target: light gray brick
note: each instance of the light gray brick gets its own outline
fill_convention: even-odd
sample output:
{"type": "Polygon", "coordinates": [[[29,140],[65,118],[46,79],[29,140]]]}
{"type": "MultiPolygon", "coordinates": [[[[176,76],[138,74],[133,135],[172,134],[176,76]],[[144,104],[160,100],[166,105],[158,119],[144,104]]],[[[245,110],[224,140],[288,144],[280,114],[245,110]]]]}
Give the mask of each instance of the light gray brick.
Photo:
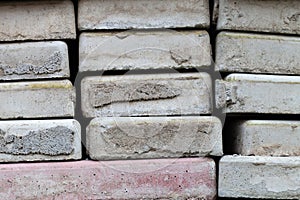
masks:
{"type": "Polygon", "coordinates": [[[43,0],[41,1],[4,1],[0,2],[0,41],[30,40],[60,39],[75,39],[76,37],[75,16],[73,3],[69,0],[49,0],[47,1],[43,0]]]}
{"type": "Polygon", "coordinates": [[[231,74],[224,79],[226,80],[217,80],[216,87],[216,104],[218,108],[223,108],[224,113],[256,113],[279,114],[300,114],[300,108],[299,96],[300,92],[300,77],[296,76],[259,75],[240,74],[231,74]]]}
{"type": "Polygon", "coordinates": [[[87,150],[90,157],[96,160],[130,159],[145,158],[154,158],[192,156],[206,156],[210,155],[219,156],[223,155],[222,146],[222,123],[218,118],[214,117],[195,116],[193,117],[110,117],[96,118],[92,120],[87,128],[87,150]]]}
{"type": "Polygon", "coordinates": [[[70,119],[64,120],[33,120],[27,121],[23,120],[15,121],[0,121],[0,162],[9,162],[32,161],[58,160],[81,159],[81,129],[78,121],[70,119]]]}
{"type": "Polygon", "coordinates": [[[206,31],[182,31],[178,32],[174,31],[137,31],[132,31],[115,33],[84,33],[80,35],[79,50],[79,72],[90,71],[113,70],[155,69],[168,68],[182,68],[205,67],[209,67],[211,64],[211,48],[209,36],[206,31]]]}
{"type": "Polygon", "coordinates": [[[241,30],[245,31],[266,32],[279,33],[296,34],[300,34],[300,26],[299,13],[300,1],[296,0],[284,0],[286,1],[270,0],[265,1],[257,0],[219,0],[219,14],[217,28],[219,30],[241,30]]]}
{"type": "Polygon", "coordinates": [[[157,74],[135,75],[111,76],[97,76],[84,78],[81,83],[81,106],[84,117],[122,116],[173,115],[210,114],[212,109],[211,94],[211,81],[210,76],[206,73],[195,73],[179,74],[174,73],[172,74],[157,74]]]}
{"type": "Polygon", "coordinates": [[[219,175],[219,191],[218,193],[220,197],[242,198],[285,199],[300,199],[300,157],[274,157],[246,156],[225,156],[220,160],[219,175]]]}
{"type": "Polygon", "coordinates": [[[238,33],[222,32],[217,36],[216,49],[216,69],[223,72],[238,72],[261,73],[284,74],[300,74],[300,60],[299,56],[300,52],[300,38],[296,37],[266,35],[252,34],[238,33]]]}
{"type": "Polygon", "coordinates": [[[75,92],[74,88],[71,82],[67,80],[60,81],[50,81],[28,82],[22,82],[0,83],[0,111],[0,119],[34,118],[66,117],[74,117],[75,92]]]}
{"type": "Polygon", "coordinates": [[[78,23],[79,30],[109,29],[153,28],[180,28],[187,27],[208,28],[210,22],[209,15],[209,0],[187,0],[183,1],[179,0],[154,0],[150,1],[146,0],[104,0],[100,1],[96,0],[79,0],[78,23]]]}
{"type": "Polygon", "coordinates": [[[233,132],[234,152],[238,154],[245,155],[275,156],[300,156],[300,146],[299,148],[300,140],[300,122],[298,121],[269,120],[248,120],[246,121],[239,121],[232,124],[231,127],[233,127],[233,132]]]}
{"type": "Polygon", "coordinates": [[[31,79],[54,78],[68,78],[70,75],[68,54],[68,50],[67,45],[63,42],[57,41],[52,42],[38,42],[22,43],[0,44],[0,80],[18,80],[31,79]]]}

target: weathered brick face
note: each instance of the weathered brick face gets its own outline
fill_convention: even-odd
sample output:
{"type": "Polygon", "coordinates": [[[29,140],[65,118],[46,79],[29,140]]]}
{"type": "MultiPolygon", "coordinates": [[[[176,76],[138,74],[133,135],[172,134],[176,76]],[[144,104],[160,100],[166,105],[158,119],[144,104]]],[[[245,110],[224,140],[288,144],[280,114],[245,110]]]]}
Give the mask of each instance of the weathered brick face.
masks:
{"type": "Polygon", "coordinates": [[[300,143],[299,131],[300,61],[299,57],[300,13],[300,0],[184,0],[33,0],[25,1],[0,1],[0,163],[0,199],[202,199],[215,200],[219,197],[232,198],[300,199],[300,143]]]}
{"type": "Polygon", "coordinates": [[[125,116],[148,116],[175,115],[191,115],[210,114],[212,106],[211,103],[211,81],[210,76],[206,73],[197,73],[183,74],[175,73],[173,74],[159,74],[137,75],[111,76],[97,76],[87,77],[82,80],[81,87],[81,92],[82,112],[85,117],[125,116]],[[190,103],[186,104],[187,100],[190,103]]]}

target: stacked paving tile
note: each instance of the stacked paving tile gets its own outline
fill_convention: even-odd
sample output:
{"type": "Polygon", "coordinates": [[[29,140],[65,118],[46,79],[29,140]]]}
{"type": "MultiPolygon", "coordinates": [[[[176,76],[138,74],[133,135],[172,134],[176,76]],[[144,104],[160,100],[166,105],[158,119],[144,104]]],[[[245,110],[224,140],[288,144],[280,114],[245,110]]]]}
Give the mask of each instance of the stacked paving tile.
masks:
{"type": "Polygon", "coordinates": [[[79,123],[73,119],[74,115],[75,101],[75,91],[72,84],[69,79],[70,75],[68,52],[67,44],[63,41],[58,41],[64,39],[73,39],[77,36],[75,32],[74,7],[72,1],[45,1],[41,3],[36,1],[25,2],[19,1],[14,2],[0,2],[0,17],[1,21],[0,30],[0,38],[1,42],[0,47],[0,120],[0,131],[1,135],[0,152],[0,162],[40,161],[81,159],[81,132],[79,123]],[[17,17],[21,15],[23,18],[17,17]]]}
{"type": "MultiPolygon", "coordinates": [[[[44,197],[39,192],[38,186],[46,187],[33,182],[34,176],[43,179],[43,175],[52,164],[48,163],[43,164],[39,163],[35,164],[28,163],[28,161],[37,161],[41,162],[75,160],[81,159],[81,128],[79,122],[73,119],[75,107],[75,90],[69,79],[70,75],[68,48],[65,39],[76,39],[76,32],[74,6],[70,0],[63,1],[4,1],[0,2],[0,100],[0,156],[1,168],[0,199],[34,199],[44,197]],[[33,169],[34,165],[41,166],[44,172],[33,169]]],[[[45,181],[50,183],[50,179],[45,181]]]]}
{"type": "Polygon", "coordinates": [[[224,140],[230,143],[232,155],[225,156],[220,160],[218,192],[220,197],[235,198],[294,199],[300,199],[300,135],[299,122],[300,106],[299,102],[300,90],[300,54],[300,16],[299,12],[300,2],[295,0],[279,1],[272,0],[268,1],[251,0],[218,0],[218,18],[217,27],[218,33],[216,41],[216,69],[225,75],[224,80],[218,80],[216,84],[217,105],[227,114],[227,130],[224,140]]]}
{"type": "Polygon", "coordinates": [[[98,190],[89,198],[137,199],[213,199],[217,197],[216,186],[216,163],[210,156],[219,156],[223,155],[222,144],[222,125],[220,120],[212,115],[212,80],[210,74],[200,71],[211,67],[211,52],[210,37],[207,31],[210,23],[209,8],[209,1],[205,0],[196,1],[192,0],[185,1],[173,0],[136,0],[132,1],[108,0],[103,1],[81,0],[78,6],[78,27],[80,31],[79,44],[79,67],[80,79],[81,110],[83,118],[91,120],[86,128],[86,147],[88,158],[94,161],[82,162],[82,165],[94,165],[102,176],[102,180],[98,180],[98,184],[104,184],[100,194],[98,190]],[[177,69],[193,69],[198,67],[200,72],[179,73],[177,69]],[[100,163],[108,167],[107,171],[101,168],[100,163]],[[126,74],[118,75],[123,70],[127,70],[126,74]],[[105,71],[109,71],[111,75],[105,75],[105,71]],[[167,70],[163,74],[161,70],[167,70]]]}
{"type": "Polygon", "coordinates": [[[208,0],[43,0],[13,1],[0,1],[0,199],[212,199],[222,198],[287,199],[300,199],[300,56],[300,1],[294,0],[215,0],[214,5],[208,0]],[[217,109],[222,110],[226,118],[222,141],[222,122],[215,114],[217,109]],[[216,42],[213,49],[209,41],[214,41],[208,30],[213,34],[216,25],[216,42]],[[78,76],[73,84],[74,76],[78,67],[78,76]],[[212,52],[214,52],[215,62],[213,70],[212,52]],[[80,61],[77,67],[69,63],[75,63],[80,61]],[[220,73],[222,78],[213,78],[220,73]]]}

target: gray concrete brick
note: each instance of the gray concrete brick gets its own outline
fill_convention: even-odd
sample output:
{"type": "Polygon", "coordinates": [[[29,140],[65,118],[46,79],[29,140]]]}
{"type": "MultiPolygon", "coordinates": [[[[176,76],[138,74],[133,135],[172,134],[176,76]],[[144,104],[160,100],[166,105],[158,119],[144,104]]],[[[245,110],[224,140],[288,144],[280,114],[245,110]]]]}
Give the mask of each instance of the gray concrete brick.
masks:
{"type": "Polygon", "coordinates": [[[79,71],[122,70],[147,69],[176,68],[211,67],[211,48],[209,36],[206,31],[161,31],[139,31],[133,30],[129,31],[116,33],[85,33],[81,34],[79,44],[79,71]]]}
{"type": "Polygon", "coordinates": [[[300,108],[299,96],[300,92],[300,77],[296,76],[287,76],[265,75],[236,74],[235,74],[231,74],[224,79],[226,80],[216,80],[216,104],[218,108],[223,108],[224,113],[255,113],[278,114],[300,114],[300,108]]]}
{"type": "Polygon", "coordinates": [[[209,156],[207,155],[220,156],[223,154],[222,147],[222,123],[218,118],[214,117],[195,116],[193,117],[110,117],[96,118],[92,120],[87,128],[87,150],[89,155],[92,159],[99,160],[127,159],[148,158],[161,158],[189,156],[209,156]]]}
{"type": "Polygon", "coordinates": [[[51,1],[43,0],[41,1],[4,1],[0,2],[0,41],[30,40],[60,39],[72,39],[76,38],[75,16],[73,3],[69,0],[55,0],[51,1]]]}
{"type": "Polygon", "coordinates": [[[22,82],[0,83],[0,111],[0,119],[34,118],[64,117],[74,117],[75,92],[74,88],[71,82],[67,80],[60,81],[50,81],[28,82],[22,82]]]}
{"type": "Polygon", "coordinates": [[[219,191],[218,193],[220,197],[242,198],[287,199],[300,199],[300,157],[274,157],[246,156],[225,156],[220,160],[219,175],[219,191]]]}
{"type": "Polygon", "coordinates": [[[179,0],[154,0],[150,1],[146,0],[104,0],[100,1],[96,0],[80,0],[79,3],[78,26],[80,30],[109,29],[153,28],[179,28],[188,27],[207,28],[210,22],[209,15],[209,0],[187,0],[183,1],[179,0]]]}
{"type": "Polygon", "coordinates": [[[193,73],[181,74],[158,74],[136,75],[110,76],[97,76],[84,78],[81,83],[81,106],[84,117],[122,116],[171,115],[211,114],[212,106],[211,79],[207,73],[193,73]]]}
{"type": "Polygon", "coordinates": [[[237,72],[260,73],[285,74],[300,74],[300,60],[299,56],[300,52],[300,38],[296,37],[252,34],[238,33],[222,32],[217,36],[216,49],[216,70],[224,72],[237,72]]]}
{"type": "Polygon", "coordinates": [[[271,0],[264,1],[258,0],[219,0],[219,14],[217,28],[219,30],[238,30],[249,31],[266,32],[279,33],[296,34],[300,34],[300,26],[299,13],[300,1],[296,0],[287,0],[283,1],[271,0]]]}
{"type": "Polygon", "coordinates": [[[248,120],[246,121],[239,121],[232,124],[231,126],[233,129],[233,134],[234,152],[238,154],[245,155],[275,156],[300,156],[300,146],[299,148],[300,140],[300,122],[298,121],[269,120],[248,120]]]}
{"type": "Polygon", "coordinates": [[[0,121],[0,162],[16,162],[25,161],[60,160],[81,159],[81,129],[78,121],[70,119],[64,120],[33,120],[27,121],[23,120],[15,121],[0,121]]]}
{"type": "Polygon", "coordinates": [[[0,44],[0,80],[18,80],[31,79],[54,78],[68,78],[70,75],[68,54],[68,50],[67,45],[63,42],[57,41],[52,42],[40,42],[20,43],[0,44]]]}

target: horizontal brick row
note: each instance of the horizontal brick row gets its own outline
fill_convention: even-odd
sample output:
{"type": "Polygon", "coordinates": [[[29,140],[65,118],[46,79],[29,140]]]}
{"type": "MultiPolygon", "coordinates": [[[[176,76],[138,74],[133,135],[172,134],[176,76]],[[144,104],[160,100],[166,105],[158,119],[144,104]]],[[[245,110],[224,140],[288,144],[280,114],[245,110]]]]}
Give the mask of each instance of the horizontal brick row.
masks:
{"type": "Polygon", "coordinates": [[[209,0],[185,0],[184,2],[180,0],[154,0],[150,1],[146,0],[133,0],[129,1],[117,0],[104,0],[100,1],[96,0],[80,0],[78,7],[78,28],[81,30],[108,29],[124,29],[139,28],[143,29],[148,28],[182,28],[187,27],[208,28],[210,23],[209,12],[209,0]]]}
{"type": "Polygon", "coordinates": [[[211,48],[209,36],[206,31],[174,31],[170,30],[142,31],[130,31],[112,33],[83,33],[80,35],[79,46],[79,72],[90,71],[115,70],[153,69],[163,69],[180,68],[207,67],[211,66],[211,48]]]}
{"type": "Polygon", "coordinates": [[[249,156],[225,156],[220,160],[219,173],[219,191],[218,193],[220,197],[244,198],[283,199],[300,199],[300,157],[271,157],[249,156]]]}
{"type": "Polygon", "coordinates": [[[173,159],[122,161],[108,161],[104,162],[86,161],[19,164],[12,164],[0,165],[2,172],[0,175],[0,198],[3,199],[91,199],[194,199],[204,199],[213,200],[216,196],[216,179],[215,164],[213,160],[208,158],[189,158],[185,159],[173,159]]]}
{"type": "Polygon", "coordinates": [[[71,0],[61,0],[47,1],[43,0],[41,1],[4,1],[0,2],[0,41],[32,40],[64,39],[76,39],[76,34],[75,19],[74,6],[71,0]]]}
{"type": "Polygon", "coordinates": [[[225,80],[217,80],[216,93],[216,101],[218,107],[223,108],[223,111],[227,113],[256,113],[279,114],[299,114],[300,112],[299,96],[300,90],[300,77],[294,76],[259,75],[243,74],[231,74],[226,77],[225,80]]]}
{"type": "Polygon", "coordinates": [[[277,156],[300,156],[300,150],[299,146],[300,142],[300,121],[276,120],[257,120],[235,121],[233,119],[230,125],[232,128],[232,140],[234,153],[245,155],[277,156]]]}
{"type": "Polygon", "coordinates": [[[216,70],[223,72],[236,72],[259,73],[284,74],[300,74],[300,59],[298,55],[300,54],[300,38],[296,37],[255,34],[222,32],[217,36],[216,49],[216,70]]]}
{"type": "Polygon", "coordinates": [[[217,27],[218,30],[234,30],[245,31],[266,32],[275,33],[296,34],[300,34],[300,27],[299,12],[300,2],[297,0],[287,0],[283,1],[271,0],[266,1],[256,0],[243,0],[239,1],[235,0],[219,0],[218,20],[217,27]]]}
{"type": "Polygon", "coordinates": [[[0,162],[36,161],[55,160],[60,160],[81,159],[81,130],[79,122],[71,119],[67,120],[29,120],[7,121],[0,121],[0,162]]]}
{"type": "Polygon", "coordinates": [[[75,92],[74,88],[72,84],[69,80],[63,80],[61,81],[50,81],[22,82],[0,83],[0,111],[0,119],[7,119],[30,118],[43,118],[66,117],[74,117],[75,101],[75,92]]]}
{"type": "Polygon", "coordinates": [[[101,160],[121,159],[152,158],[174,157],[191,156],[205,156],[209,155],[220,156],[223,154],[222,147],[222,125],[219,119],[215,117],[201,117],[196,117],[111,117],[96,118],[92,120],[87,128],[87,150],[89,155],[92,159],[101,160]]]}
{"type": "Polygon", "coordinates": [[[27,79],[58,78],[69,78],[70,76],[68,53],[68,48],[65,42],[55,41],[53,42],[36,42],[18,43],[0,44],[0,80],[23,80],[27,79]]]}
{"type": "Polygon", "coordinates": [[[85,117],[125,116],[134,116],[173,115],[210,114],[212,111],[211,79],[207,73],[188,73],[184,74],[174,73],[172,74],[158,74],[136,75],[110,76],[101,76],[85,77],[81,83],[81,104],[82,112],[85,117]]]}

